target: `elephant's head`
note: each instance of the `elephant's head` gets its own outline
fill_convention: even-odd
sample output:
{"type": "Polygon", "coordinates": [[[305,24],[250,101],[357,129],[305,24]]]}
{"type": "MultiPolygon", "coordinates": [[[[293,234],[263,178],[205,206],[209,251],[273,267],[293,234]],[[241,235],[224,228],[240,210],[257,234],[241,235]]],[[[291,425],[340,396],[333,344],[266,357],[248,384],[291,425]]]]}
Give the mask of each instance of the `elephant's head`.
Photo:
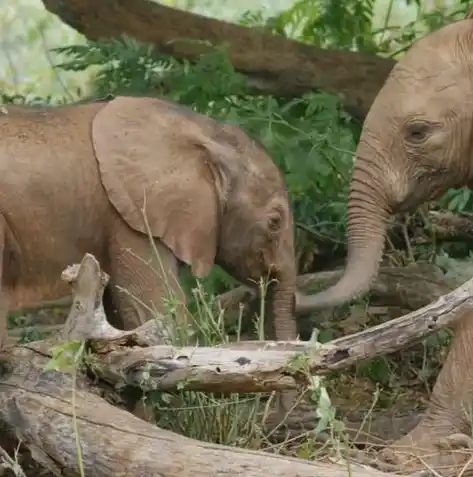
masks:
{"type": "Polygon", "coordinates": [[[206,276],[215,264],[219,264],[236,278],[255,287],[261,276],[275,279],[269,289],[268,306],[275,326],[276,338],[280,340],[297,338],[293,311],[295,300],[296,267],[294,250],[292,214],[281,173],[266,152],[237,127],[220,124],[211,119],[169,102],[150,98],[117,97],[100,110],[94,120],[92,133],[102,181],[112,203],[131,227],[159,238],[170,248],[178,259],[191,266],[194,276],[206,276]],[[145,204],[148,224],[144,224],[142,210],[145,204]]]}
{"type": "Polygon", "coordinates": [[[221,221],[220,236],[217,254],[217,262],[232,275],[253,287],[258,287],[260,278],[269,279],[266,294],[269,316],[274,326],[274,334],[277,340],[294,340],[297,335],[294,313],[296,281],[297,273],[293,234],[294,235],[292,211],[282,175],[262,146],[250,140],[239,128],[224,126],[219,135],[221,144],[231,145],[232,152],[229,158],[234,169],[230,174],[234,180],[226,195],[225,208],[221,221]]]}
{"type": "Polygon", "coordinates": [[[400,61],[396,64],[376,98],[366,118],[357,150],[353,174],[350,185],[347,211],[348,229],[348,256],[344,274],[334,286],[318,294],[310,296],[297,296],[297,309],[302,312],[341,304],[367,292],[378,272],[383,250],[388,221],[393,213],[411,211],[424,202],[440,197],[447,189],[473,184],[473,20],[462,20],[441,29],[417,41],[400,61]]]}

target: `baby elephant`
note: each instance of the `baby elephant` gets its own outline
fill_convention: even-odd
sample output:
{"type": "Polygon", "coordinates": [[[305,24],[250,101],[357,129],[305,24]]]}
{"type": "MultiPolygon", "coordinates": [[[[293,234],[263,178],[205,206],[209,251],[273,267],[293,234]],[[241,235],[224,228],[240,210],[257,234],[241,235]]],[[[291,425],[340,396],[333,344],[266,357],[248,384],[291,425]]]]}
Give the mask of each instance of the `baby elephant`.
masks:
{"type": "Polygon", "coordinates": [[[86,252],[94,254],[110,277],[112,301],[119,311],[120,322],[111,324],[130,330],[151,317],[149,306],[163,312],[166,294],[170,289],[182,302],[184,298],[177,279],[179,263],[189,264],[195,277],[204,277],[216,263],[243,283],[255,286],[261,277],[272,279],[267,295],[267,309],[273,324],[272,337],[281,340],[296,339],[296,327],[293,315],[296,275],[292,213],[281,173],[263,148],[237,127],[220,123],[175,104],[156,98],[118,97],[104,101],[55,107],[5,106],[0,119],[0,306],[1,340],[6,338],[6,311],[33,306],[68,295],[68,286],[60,280],[61,270],[73,263],[79,263],[86,252]]]}

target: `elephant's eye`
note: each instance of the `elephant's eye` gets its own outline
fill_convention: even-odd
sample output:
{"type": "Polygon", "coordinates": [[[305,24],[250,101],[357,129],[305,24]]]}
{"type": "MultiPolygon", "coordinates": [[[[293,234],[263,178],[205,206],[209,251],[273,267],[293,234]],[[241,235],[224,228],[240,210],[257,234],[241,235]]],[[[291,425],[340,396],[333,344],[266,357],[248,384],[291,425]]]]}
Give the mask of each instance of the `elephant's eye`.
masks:
{"type": "Polygon", "coordinates": [[[268,227],[270,231],[274,233],[279,231],[281,227],[282,221],[282,217],[278,214],[274,214],[276,215],[271,215],[268,220],[268,227]]]}
{"type": "Polygon", "coordinates": [[[411,123],[407,125],[405,132],[406,140],[411,143],[416,144],[420,144],[424,142],[428,138],[430,130],[429,125],[424,122],[417,121],[411,123]]]}

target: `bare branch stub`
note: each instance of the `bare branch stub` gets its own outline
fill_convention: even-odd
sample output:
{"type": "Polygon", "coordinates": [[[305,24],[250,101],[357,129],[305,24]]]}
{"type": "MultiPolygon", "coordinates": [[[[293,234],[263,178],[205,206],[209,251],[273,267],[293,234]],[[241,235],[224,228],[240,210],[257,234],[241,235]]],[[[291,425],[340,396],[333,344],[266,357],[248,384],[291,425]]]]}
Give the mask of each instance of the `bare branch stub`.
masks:
{"type": "Polygon", "coordinates": [[[150,320],[134,330],[124,331],[116,329],[108,322],[103,305],[103,294],[109,280],[108,274],[102,271],[99,263],[92,254],[85,254],[81,263],[69,266],[62,273],[61,278],[72,286],[72,305],[65,323],[58,337],[61,340],[97,340],[107,343],[111,343],[111,347],[122,345],[140,345],[149,346],[163,343],[164,339],[154,320],[150,320]]]}
{"type": "Polygon", "coordinates": [[[61,278],[71,285],[73,297],[72,306],[68,316],[60,334],[61,339],[66,340],[105,339],[112,339],[124,334],[110,325],[107,320],[103,307],[103,294],[105,287],[108,283],[109,277],[105,272],[101,271],[99,263],[92,254],[85,254],[81,263],[70,266],[63,271],[61,278]]]}

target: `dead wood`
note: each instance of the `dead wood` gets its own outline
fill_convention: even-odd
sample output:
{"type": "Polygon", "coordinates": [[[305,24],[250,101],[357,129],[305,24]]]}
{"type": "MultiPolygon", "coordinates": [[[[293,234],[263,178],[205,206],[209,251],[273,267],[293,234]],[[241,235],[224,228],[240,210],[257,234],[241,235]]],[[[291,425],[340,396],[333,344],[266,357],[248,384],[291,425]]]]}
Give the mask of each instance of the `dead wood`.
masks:
{"type": "MultiPolygon", "coordinates": [[[[79,379],[75,388],[72,376],[54,371],[42,372],[47,358],[31,346],[15,347],[5,359],[4,363],[8,370],[0,375],[0,421],[22,444],[30,452],[33,459],[57,476],[79,475],[76,435],[82,452],[83,473],[88,477],[151,476],[176,477],[187,473],[198,476],[211,476],[234,475],[259,476],[262,468],[276,476],[287,477],[305,476],[340,477],[347,475],[348,466],[322,464],[271,454],[199,442],[153,426],[125,411],[109,404],[95,392],[87,381],[79,379]]],[[[350,470],[354,477],[382,477],[391,475],[352,464],[350,470]]]]}
{"type": "MultiPolygon", "coordinates": [[[[453,289],[455,284],[450,280],[446,279],[439,267],[426,263],[416,263],[405,267],[381,267],[380,272],[370,291],[370,302],[377,305],[388,306],[397,306],[409,310],[416,310],[430,303],[453,289]]],[[[304,293],[314,293],[332,285],[341,277],[343,270],[336,270],[298,276],[297,284],[298,290],[304,293]]]]}
{"type": "Polygon", "coordinates": [[[433,238],[437,241],[464,241],[468,242],[473,240],[473,214],[465,213],[454,213],[444,210],[430,210],[427,214],[427,222],[426,227],[414,221],[411,225],[408,225],[409,230],[409,234],[412,238],[412,243],[419,244],[431,243],[433,238]]]}
{"type": "MultiPolygon", "coordinates": [[[[105,365],[102,377],[111,382],[124,375],[128,384],[146,383],[148,389],[170,390],[180,384],[186,389],[205,391],[240,392],[251,392],[293,389],[305,381],[307,374],[324,374],[345,368],[361,360],[368,359],[402,349],[451,324],[473,307],[473,278],[461,286],[427,306],[396,319],[354,334],[337,339],[323,345],[315,345],[308,342],[278,342],[256,341],[224,344],[213,348],[157,346],[130,349],[121,347],[124,343],[123,338],[109,341],[105,344],[94,344],[94,352],[104,355],[102,361],[105,365]]],[[[142,342],[145,338],[135,331],[137,339],[142,342]]]]}
{"type": "Polygon", "coordinates": [[[208,43],[215,45],[227,44],[230,61],[236,70],[247,76],[249,85],[254,91],[284,96],[297,96],[309,91],[320,89],[343,96],[346,109],[361,120],[365,117],[374,99],[395,63],[392,59],[356,52],[328,50],[290,40],[278,35],[273,35],[261,28],[250,28],[217,20],[166,6],[150,0],[73,0],[66,2],[59,0],[43,0],[46,9],[91,40],[96,40],[120,36],[126,34],[142,42],[154,45],[159,52],[180,59],[193,59],[210,50],[208,43]],[[195,42],[182,41],[188,39],[195,42]]]}
{"type": "MultiPolygon", "coordinates": [[[[176,476],[188,471],[201,475],[242,474],[256,476],[262,467],[279,475],[310,475],[331,476],[346,475],[347,469],[340,465],[321,465],[284,457],[197,442],[154,427],[120,408],[112,406],[105,400],[121,403],[111,392],[115,385],[127,384],[148,389],[171,390],[179,384],[189,389],[235,392],[291,389],[305,381],[306,373],[321,374],[348,366],[356,361],[399,349],[451,323],[473,306],[473,279],[430,305],[408,315],[357,334],[338,339],[319,347],[303,342],[275,343],[269,342],[235,343],[212,348],[162,346],[155,322],[151,321],[134,331],[119,331],[109,325],[103,312],[102,294],[108,278],[92,255],[86,255],[81,265],[68,268],[63,275],[73,288],[73,305],[63,328],[56,338],[11,348],[0,353],[0,423],[27,447],[33,459],[57,475],[70,475],[78,472],[76,434],[80,438],[85,473],[88,477],[132,474],[176,476]],[[82,374],[77,377],[76,390],[72,374],[42,370],[51,355],[50,344],[72,339],[88,341],[95,356],[93,370],[100,379],[94,386],[82,374]],[[172,456],[176,451],[179,459],[172,456]]],[[[354,475],[387,475],[376,471],[355,466],[350,472],[354,475]]]]}
{"type": "Polygon", "coordinates": [[[259,476],[262,468],[273,475],[284,477],[298,476],[343,477],[349,472],[355,477],[380,477],[392,475],[354,464],[323,464],[277,455],[200,442],[158,428],[107,402],[102,396],[111,397],[112,391],[104,386],[93,385],[84,375],[43,369],[51,356],[51,344],[66,340],[81,340],[90,335],[99,340],[110,336],[113,341],[134,334],[115,330],[104,322],[101,295],[107,276],[101,273],[98,264],[92,256],[86,255],[80,267],[69,268],[62,278],[70,281],[74,291],[74,303],[64,327],[57,338],[1,350],[0,356],[0,424],[2,428],[0,446],[4,447],[4,438],[13,436],[19,441],[32,459],[57,476],[79,475],[81,470],[89,477],[123,477],[133,475],[175,477],[187,474],[202,476],[242,475],[259,476]]]}
{"type": "Polygon", "coordinates": [[[101,298],[107,278],[99,278],[100,268],[93,256],[86,255],[79,271],[74,293],[75,301],[62,333],[63,338],[87,340],[99,363],[94,372],[105,381],[114,385],[128,384],[142,389],[173,390],[180,386],[191,390],[222,392],[257,392],[296,389],[307,382],[307,374],[323,374],[344,368],[360,360],[395,351],[410,345],[448,325],[471,308],[473,304],[473,279],[425,307],[399,318],[358,333],[343,337],[323,345],[306,342],[274,342],[260,341],[223,344],[212,348],[191,346],[180,348],[161,344],[163,339],[157,330],[155,321],[151,321],[134,330],[121,332],[108,324],[103,309],[101,298]],[[82,288],[87,291],[78,292],[82,288]]]}
{"type": "MultiPolygon", "coordinates": [[[[452,290],[456,284],[451,280],[446,279],[442,271],[434,265],[417,263],[407,267],[382,267],[370,293],[370,303],[375,306],[395,307],[401,311],[416,310],[430,303],[439,297],[452,290]]],[[[252,328],[252,320],[260,313],[260,299],[255,291],[245,286],[241,286],[216,297],[220,307],[225,310],[224,314],[225,322],[229,328],[236,326],[240,317],[240,308],[242,313],[242,332],[245,333],[252,328]]],[[[301,275],[298,278],[297,284],[299,292],[312,293],[325,288],[336,282],[342,274],[342,270],[335,270],[301,275]]],[[[317,325],[325,315],[320,312],[315,315],[308,317],[303,316],[298,320],[301,333],[310,336],[312,327],[317,325]]],[[[39,332],[53,330],[54,326],[46,327],[31,326],[20,329],[9,329],[10,336],[19,336],[23,333],[37,331],[39,332]]],[[[69,295],[67,299],[62,298],[54,302],[49,302],[45,305],[51,308],[71,306],[72,299],[69,295]]]]}

